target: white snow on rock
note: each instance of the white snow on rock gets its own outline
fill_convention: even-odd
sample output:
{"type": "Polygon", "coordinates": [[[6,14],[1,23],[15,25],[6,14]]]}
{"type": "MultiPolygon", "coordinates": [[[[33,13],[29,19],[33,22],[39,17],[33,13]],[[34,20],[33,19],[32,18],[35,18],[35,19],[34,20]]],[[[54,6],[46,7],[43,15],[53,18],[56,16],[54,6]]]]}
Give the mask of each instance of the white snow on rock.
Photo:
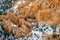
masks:
{"type": "Polygon", "coordinates": [[[43,25],[44,27],[44,23],[42,22],[38,22],[38,28],[42,28],[43,25]]]}
{"type": "Polygon", "coordinates": [[[25,3],[25,1],[23,0],[24,1],[20,1],[16,2],[15,6],[13,8],[14,13],[16,13],[18,9],[18,5],[21,4],[25,3]]]}
{"type": "Polygon", "coordinates": [[[32,29],[32,35],[33,33],[32,37],[34,40],[36,39],[40,39],[38,38],[42,39],[42,32],[37,31],[33,31],[32,29]]]}
{"type": "Polygon", "coordinates": [[[45,26],[47,27],[43,27],[43,32],[47,34],[53,34],[53,29],[49,26],[45,26]],[[44,31],[44,29],[45,29],[45,30],[44,31]]]}
{"type": "Polygon", "coordinates": [[[56,32],[59,33],[60,33],[60,26],[57,26],[56,28],[56,32]]]}

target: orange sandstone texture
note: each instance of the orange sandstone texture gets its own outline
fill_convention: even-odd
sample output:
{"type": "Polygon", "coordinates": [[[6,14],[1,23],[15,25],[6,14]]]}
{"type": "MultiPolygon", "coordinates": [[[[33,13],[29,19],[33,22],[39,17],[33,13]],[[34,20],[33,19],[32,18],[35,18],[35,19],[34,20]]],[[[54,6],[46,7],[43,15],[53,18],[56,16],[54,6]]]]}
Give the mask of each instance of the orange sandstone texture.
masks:
{"type": "Polygon", "coordinates": [[[52,4],[57,6],[60,7],[60,1],[58,0],[46,0],[51,3],[52,3],[52,4]]]}
{"type": "MultiPolygon", "coordinates": [[[[14,14],[11,13],[9,13],[6,15],[7,19],[5,19],[3,20],[3,17],[2,20],[4,21],[2,22],[2,24],[4,28],[7,32],[13,33],[17,38],[19,38],[24,36],[28,36],[28,37],[31,36],[32,34],[31,34],[31,30],[29,28],[31,28],[32,26],[36,26],[37,24],[36,24],[36,20],[34,19],[32,20],[32,19],[29,19],[29,20],[27,19],[25,20],[25,19],[19,17],[19,15],[18,16],[14,14]],[[22,31],[22,32],[19,32],[19,31],[22,31]],[[20,28],[20,30],[18,30],[20,28]],[[31,21],[30,21],[31,20],[31,21]],[[18,30],[18,31],[17,30],[18,30]]],[[[2,17],[2,16],[1,17],[2,17]]],[[[3,16],[4,17],[4,16],[3,16]]]]}
{"type": "MultiPolygon", "coordinates": [[[[28,37],[32,35],[31,33],[31,29],[30,28],[34,27],[32,26],[37,26],[38,21],[39,22],[42,22],[46,25],[47,24],[51,26],[56,26],[60,24],[60,11],[59,13],[60,9],[59,6],[55,6],[60,4],[58,4],[59,2],[55,0],[39,0],[38,2],[33,0],[26,0],[26,2],[18,5],[18,13],[14,14],[13,12],[9,12],[7,15],[0,15],[0,20],[4,20],[2,22],[2,24],[4,28],[7,32],[11,32],[12,33],[18,38],[26,36],[28,36],[28,37]],[[27,5],[31,4],[30,5],[30,6],[27,5]]],[[[19,0],[15,0],[17,1],[19,0]]],[[[21,1],[22,0],[20,0],[20,1],[21,1]]]]}
{"type": "Polygon", "coordinates": [[[55,13],[52,13],[50,9],[40,10],[36,16],[37,21],[40,21],[41,22],[42,21],[43,22],[51,21],[52,23],[51,24],[52,24],[52,26],[56,26],[60,24],[60,16],[58,17],[59,14],[60,14],[60,13],[56,13],[56,15],[55,15],[55,13]],[[57,15],[57,16],[56,16],[57,15]]]}

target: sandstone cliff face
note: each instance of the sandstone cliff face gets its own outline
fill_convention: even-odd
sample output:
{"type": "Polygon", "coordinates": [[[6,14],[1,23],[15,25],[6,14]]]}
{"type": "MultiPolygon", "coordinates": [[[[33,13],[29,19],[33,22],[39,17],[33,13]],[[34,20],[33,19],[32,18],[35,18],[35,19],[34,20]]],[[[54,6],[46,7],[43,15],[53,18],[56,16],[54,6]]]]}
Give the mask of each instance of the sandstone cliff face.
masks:
{"type": "MultiPolygon", "coordinates": [[[[33,33],[39,34],[40,35],[39,33],[41,32],[37,32],[37,33],[35,31],[32,30],[34,28],[38,26],[39,28],[37,30],[41,30],[40,27],[41,27],[41,25],[38,26],[38,24],[39,22],[42,22],[43,25],[42,25],[42,30],[43,30],[43,32],[42,32],[42,36],[39,37],[43,37],[42,40],[46,39],[49,40],[48,38],[50,38],[50,40],[53,40],[53,36],[55,35],[56,36],[55,34],[53,35],[53,31],[52,28],[49,27],[49,26],[57,26],[60,25],[60,4],[58,0],[15,0],[14,4],[13,4],[13,7],[11,7],[10,11],[6,15],[0,15],[0,20],[2,20],[2,25],[3,25],[3,27],[8,33],[11,33],[14,34],[14,36],[16,36],[17,38],[25,37],[26,36],[26,37],[32,37],[32,35],[34,35],[33,33]],[[45,26],[48,26],[49,29],[46,30],[46,31],[44,31],[45,26]],[[48,33],[51,32],[51,34],[48,33]],[[51,36],[48,36],[51,35],[51,36]],[[51,30],[49,31],[49,30],[51,30]],[[46,33],[47,32],[47,34],[46,33]],[[43,26],[44,26],[44,27],[43,26]],[[33,31],[33,32],[32,31],[33,31]],[[52,31],[52,32],[51,32],[52,31]]],[[[35,30],[35,29],[34,29],[35,30]]],[[[36,35],[35,35],[36,36],[36,35]]]]}

